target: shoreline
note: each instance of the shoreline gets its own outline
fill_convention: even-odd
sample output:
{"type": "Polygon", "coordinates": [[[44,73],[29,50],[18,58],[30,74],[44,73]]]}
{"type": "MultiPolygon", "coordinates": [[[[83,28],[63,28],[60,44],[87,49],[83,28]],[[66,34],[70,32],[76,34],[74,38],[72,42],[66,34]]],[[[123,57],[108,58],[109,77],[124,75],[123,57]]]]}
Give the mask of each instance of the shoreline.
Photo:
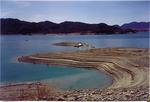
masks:
{"type": "MultiPolygon", "coordinates": [[[[102,48],[98,49],[93,49],[85,51],[69,52],[58,52],[54,53],[42,54],[27,56],[23,56],[19,58],[18,57],[18,61],[32,63],[36,64],[36,63],[40,64],[57,65],[71,66],[85,68],[94,68],[96,69],[104,72],[113,78],[113,84],[108,88],[123,88],[139,86],[148,84],[148,68],[140,68],[140,65],[137,63],[140,58],[146,58],[145,62],[148,66],[148,49],[136,48],[102,48]],[[99,52],[102,54],[98,55],[98,53],[99,52]],[[123,51],[128,51],[127,53],[123,51]],[[136,62],[133,60],[137,60],[137,62],[136,62]],[[127,67],[131,67],[132,68],[127,68],[127,67]],[[135,62],[130,61],[132,60],[135,62]],[[116,55],[119,54],[121,55],[116,55]],[[140,54],[139,56],[137,55],[140,54]],[[141,55],[144,54],[146,55],[141,55]],[[102,57],[104,58],[99,58],[102,57]],[[147,83],[146,81],[147,79],[147,83]]],[[[141,67],[145,67],[146,66],[141,66],[141,67]]]]}
{"type": "MultiPolygon", "coordinates": [[[[102,71],[107,74],[113,78],[113,82],[112,85],[108,86],[109,87],[103,89],[97,88],[91,89],[69,90],[61,90],[45,85],[47,91],[43,93],[41,97],[40,96],[34,93],[37,93],[39,89],[37,89],[33,92],[30,92],[27,87],[29,85],[24,85],[20,86],[20,85],[14,87],[0,88],[2,90],[8,90],[13,89],[14,91],[8,92],[4,92],[0,95],[0,99],[7,100],[11,99],[12,100],[59,100],[72,101],[76,100],[81,101],[93,100],[98,101],[102,100],[101,101],[105,100],[106,101],[111,100],[111,101],[115,100],[128,101],[147,101],[149,96],[149,77],[148,79],[149,71],[149,49],[147,48],[133,48],[121,47],[118,47],[114,48],[100,48],[83,51],[65,52],[53,52],[40,54],[36,54],[27,56],[22,56],[18,58],[18,61],[21,62],[38,64],[57,65],[72,66],[76,67],[87,68],[93,68],[102,71]],[[27,94],[33,93],[33,94],[36,98],[36,99],[32,97],[27,96],[23,98],[22,97],[22,96],[18,98],[18,94],[21,94],[16,90],[21,89],[22,89],[23,87],[25,91],[29,91],[25,93],[27,94]],[[49,90],[49,88],[53,89],[54,90],[49,90]],[[11,97],[11,94],[13,94],[13,97],[11,97]],[[8,97],[4,97],[4,95],[6,96],[8,97]],[[14,93],[15,90],[16,93],[14,93]]],[[[45,84],[41,82],[41,87],[45,84]]],[[[35,86],[32,87],[35,89],[35,86]]]]}
{"type": "MultiPolygon", "coordinates": [[[[88,68],[77,68],[79,69],[83,69],[87,70],[91,71],[89,70],[93,71],[93,70],[97,72],[97,74],[101,74],[101,73],[108,77],[109,79],[108,78],[108,83],[104,85],[95,87],[83,87],[85,86],[81,87],[78,87],[78,85],[76,86],[73,84],[71,84],[75,82],[76,83],[77,81],[70,80],[75,78],[72,78],[78,76],[80,77],[81,75],[81,78],[87,78],[86,80],[88,81],[89,76],[90,77],[89,73],[80,73],[76,75],[69,75],[61,77],[55,78],[49,78],[38,80],[24,81],[20,81],[16,82],[14,81],[0,82],[0,88],[12,86],[17,86],[30,84],[39,83],[44,84],[50,87],[58,89],[65,91],[74,90],[89,89],[93,89],[97,88],[104,89],[108,87],[108,86],[112,84],[112,78],[105,73],[101,72],[98,71],[100,70],[90,68],[86,69],[88,68]],[[62,81],[63,79],[66,83],[67,81],[67,85],[62,81]],[[82,77],[83,76],[85,77],[82,77]]],[[[77,78],[77,80],[80,80],[80,78],[77,78]]],[[[98,78],[97,81],[99,81],[98,78]]],[[[97,82],[100,83],[102,82],[97,82]]],[[[83,81],[85,81],[84,79],[83,81]]]]}
{"type": "MultiPolygon", "coordinates": [[[[55,33],[57,34],[53,33],[49,33],[45,34],[41,33],[37,34],[39,33],[33,34],[35,33],[31,34],[16,34],[18,35],[22,35],[31,36],[35,36],[38,35],[36,36],[41,35],[46,35],[44,36],[51,35],[58,36],[65,35],[70,36],[74,36],[78,35],[76,36],[81,35],[86,35],[84,36],[89,35],[121,35],[132,34],[130,35],[134,34],[132,35],[137,34],[143,32],[150,32],[150,31],[139,31],[135,33],[111,33],[113,34],[101,33],[96,34],[94,33],[87,33],[83,34],[79,33],[55,33]]],[[[11,35],[9,36],[13,35],[17,35],[15,34],[0,34],[1,35],[9,35],[7,36],[11,35]]]]}

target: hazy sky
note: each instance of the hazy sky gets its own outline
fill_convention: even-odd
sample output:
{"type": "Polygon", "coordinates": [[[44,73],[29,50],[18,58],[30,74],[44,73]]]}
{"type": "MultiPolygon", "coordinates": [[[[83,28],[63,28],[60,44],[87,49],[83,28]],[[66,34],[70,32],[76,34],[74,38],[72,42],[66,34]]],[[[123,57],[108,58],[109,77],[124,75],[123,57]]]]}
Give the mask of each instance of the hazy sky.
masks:
{"type": "Polygon", "coordinates": [[[150,2],[146,1],[69,1],[20,1],[1,1],[1,18],[17,18],[22,20],[38,22],[48,20],[53,22],[58,23],[65,21],[77,21],[89,23],[100,23],[117,24],[121,24],[130,22],[135,21],[149,21],[150,11],[149,6],[150,8],[150,2]]]}

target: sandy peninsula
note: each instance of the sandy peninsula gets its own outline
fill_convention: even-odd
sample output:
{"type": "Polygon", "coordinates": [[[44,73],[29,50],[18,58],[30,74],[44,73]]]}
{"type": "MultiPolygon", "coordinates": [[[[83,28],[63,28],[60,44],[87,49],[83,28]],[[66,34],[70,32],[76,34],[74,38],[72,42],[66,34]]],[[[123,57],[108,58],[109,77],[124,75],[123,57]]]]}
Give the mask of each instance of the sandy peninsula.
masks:
{"type": "MultiPolygon", "coordinates": [[[[69,91],[63,91],[63,94],[59,95],[59,97],[53,99],[56,100],[107,100],[148,100],[149,92],[148,94],[149,80],[148,76],[149,74],[149,49],[143,48],[131,48],[119,47],[117,48],[102,48],[92,49],[84,51],[66,52],[57,52],[51,53],[37,54],[26,56],[22,56],[18,58],[19,63],[20,62],[27,62],[29,63],[40,64],[57,65],[72,66],[84,68],[94,68],[107,74],[113,78],[113,84],[108,87],[104,89],[93,89],[69,91]]],[[[51,99],[46,99],[49,100],[51,99]]]]}
{"type": "Polygon", "coordinates": [[[126,88],[131,87],[144,86],[148,85],[148,70],[149,64],[148,49],[132,48],[100,48],[98,49],[93,49],[84,51],[70,52],[58,52],[54,53],[38,54],[27,56],[23,56],[18,59],[18,60],[22,62],[37,63],[41,64],[58,65],[73,66],[87,68],[95,68],[101,71],[103,71],[109,75],[112,76],[113,80],[113,84],[107,88],[126,88]]]}

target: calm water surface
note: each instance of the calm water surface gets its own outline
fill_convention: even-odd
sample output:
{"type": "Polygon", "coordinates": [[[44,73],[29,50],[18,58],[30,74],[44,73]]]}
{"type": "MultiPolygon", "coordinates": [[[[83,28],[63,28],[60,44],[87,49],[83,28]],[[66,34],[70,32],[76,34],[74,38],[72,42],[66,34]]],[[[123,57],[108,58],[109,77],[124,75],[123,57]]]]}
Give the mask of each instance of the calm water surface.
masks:
{"type": "Polygon", "coordinates": [[[75,89],[88,88],[105,87],[111,84],[112,80],[109,76],[103,73],[96,70],[90,70],[82,68],[78,68],[59,66],[50,66],[39,64],[33,65],[35,64],[23,63],[18,63],[17,61],[17,57],[19,56],[32,54],[37,53],[53,52],[60,51],[68,51],[85,50],[72,47],[54,46],[51,44],[64,41],[77,41],[86,42],[90,44],[95,46],[96,48],[117,47],[129,47],[148,48],[149,46],[149,33],[144,32],[136,34],[116,35],[68,35],[70,36],[64,35],[38,35],[34,36],[14,35],[9,36],[3,35],[1,37],[1,81],[2,83],[9,82],[16,82],[37,81],[43,81],[50,84],[63,89],[75,89]]]}

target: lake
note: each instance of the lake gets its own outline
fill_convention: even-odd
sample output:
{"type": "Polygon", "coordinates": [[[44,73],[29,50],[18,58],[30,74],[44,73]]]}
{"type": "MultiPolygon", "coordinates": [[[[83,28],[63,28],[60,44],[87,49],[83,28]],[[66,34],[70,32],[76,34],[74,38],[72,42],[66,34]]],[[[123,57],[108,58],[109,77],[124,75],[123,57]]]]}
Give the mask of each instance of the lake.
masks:
{"type": "Polygon", "coordinates": [[[122,34],[112,35],[31,35],[2,35],[1,38],[1,83],[16,83],[21,82],[38,81],[42,81],[51,85],[64,89],[73,89],[94,88],[103,88],[111,84],[112,80],[110,76],[106,75],[106,74],[96,70],[92,70],[81,68],[68,67],[60,66],[49,66],[40,64],[20,63],[17,60],[18,56],[27,55],[38,53],[54,52],[59,51],[69,51],[86,50],[84,49],[77,48],[71,47],[57,46],[51,45],[54,43],[66,41],[72,41],[85,42],[95,46],[96,48],[117,47],[129,47],[148,48],[149,46],[149,33],[147,32],[139,32],[141,33],[132,34],[128,34],[120,35],[122,34]]]}

